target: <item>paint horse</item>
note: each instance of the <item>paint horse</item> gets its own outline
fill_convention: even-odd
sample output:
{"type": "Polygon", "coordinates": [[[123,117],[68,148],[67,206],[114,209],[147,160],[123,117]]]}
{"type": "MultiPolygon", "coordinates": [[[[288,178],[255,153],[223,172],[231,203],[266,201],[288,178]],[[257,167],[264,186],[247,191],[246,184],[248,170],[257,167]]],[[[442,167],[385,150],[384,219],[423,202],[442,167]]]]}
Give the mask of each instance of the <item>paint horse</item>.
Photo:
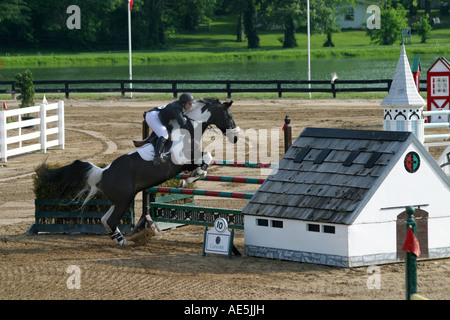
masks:
{"type": "MultiPolygon", "coordinates": [[[[84,205],[95,195],[100,188],[112,205],[101,220],[113,241],[121,245],[125,245],[125,240],[118,227],[120,221],[130,206],[137,193],[150,187],[158,185],[174,177],[181,172],[186,170],[193,171],[185,183],[191,183],[205,176],[208,165],[213,160],[210,152],[201,152],[201,136],[209,126],[214,125],[233,143],[237,143],[239,130],[236,125],[230,110],[233,101],[222,103],[216,99],[202,99],[194,101],[191,109],[186,113],[187,119],[187,125],[182,129],[176,121],[171,121],[169,130],[171,137],[170,143],[166,143],[166,161],[156,165],[151,161],[144,160],[137,151],[122,155],[105,168],[100,168],[91,163],[78,160],[69,165],[51,171],[43,164],[40,169],[41,176],[48,181],[57,183],[62,196],[75,192],[79,187],[84,186],[77,196],[80,198],[84,197],[84,205]]],[[[137,225],[145,225],[145,219],[143,215],[137,225]]]]}

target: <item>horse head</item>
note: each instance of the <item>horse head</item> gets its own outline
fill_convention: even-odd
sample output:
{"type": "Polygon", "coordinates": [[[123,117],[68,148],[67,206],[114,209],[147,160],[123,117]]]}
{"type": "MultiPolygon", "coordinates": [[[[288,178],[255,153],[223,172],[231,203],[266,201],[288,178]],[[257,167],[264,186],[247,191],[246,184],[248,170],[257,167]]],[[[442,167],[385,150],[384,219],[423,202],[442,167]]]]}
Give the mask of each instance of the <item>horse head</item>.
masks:
{"type": "Polygon", "coordinates": [[[211,99],[204,98],[195,101],[191,110],[193,115],[197,112],[197,117],[201,119],[195,119],[203,122],[203,128],[206,129],[209,125],[214,125],[227,137],[230,142],[235,143],[238,141],[238,137],[240,129],[235,122],[230,108],[233,103],[233,101],[226,102],[222,103],[217,99],[211,99]],[[198,115],[199,110],[201,115],[198,115]]]}

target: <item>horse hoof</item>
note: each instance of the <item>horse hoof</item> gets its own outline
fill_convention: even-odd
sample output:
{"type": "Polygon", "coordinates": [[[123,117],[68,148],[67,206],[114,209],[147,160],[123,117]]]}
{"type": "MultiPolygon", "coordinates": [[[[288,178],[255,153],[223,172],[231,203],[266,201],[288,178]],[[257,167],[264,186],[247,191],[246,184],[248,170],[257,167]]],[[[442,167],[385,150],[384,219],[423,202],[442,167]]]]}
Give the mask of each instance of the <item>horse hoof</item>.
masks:
{"type": "Polygon", "coordinates": [[[114,243],[119,244],[121,246],[122,246],[126,245],[126,241],[121,232],[117,229],[115,230],[117,231],[110,233],[110,236],[114,243]]]}
{"type": "Polygon", "coordinates": [[[188,183],[187,184],[186,180],[182,179],[184,180],[180,180],[178,183],[177,188],[182,188],[186,187],[188,183]]]}

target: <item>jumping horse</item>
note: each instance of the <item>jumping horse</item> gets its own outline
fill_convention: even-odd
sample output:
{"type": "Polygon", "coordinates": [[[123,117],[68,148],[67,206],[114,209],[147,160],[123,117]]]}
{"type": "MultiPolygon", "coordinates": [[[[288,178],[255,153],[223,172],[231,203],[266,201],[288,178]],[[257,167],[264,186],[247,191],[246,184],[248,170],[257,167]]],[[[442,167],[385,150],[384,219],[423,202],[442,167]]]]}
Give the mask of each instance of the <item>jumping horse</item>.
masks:
{"type": "MultiPolygon", "coordinates": [[[[176,121],[172,121],[168,127],[171,137],[171,142],[166,145],[166,160],[156,165],[152,161],[144,160],[137,151],[122,155],[105,168],[100,168],[91,163],[78,160],[69,165],[53,170],[48,169],[44,164],[40,168],[41,176],[49,182],[56,183],[61,191],[60,197],[74,192],[81,187],[78,197],[84,199],[83,205],[89,201],[100,189],[112,205],[101,220],[112,240],[120,245],[125,245],[125,239],[118,227],[119,222],[129,208],[137,193],[150,187],[158,185],[173,178],[182,171],[193,171],[185,183],[191,183],[206,175],[206,170],[212,159],[210,152],[201,152],[201,137],[208,127],[214,125],[233,143],[237,143],[239,130],[236,125],[230,110],[233,101],[221,103],[218,99],[201,99],[194,101],[191,109],[186,113],[187,125],[181,128],[176,121]]],[[[133,232],[137,231],[138,224],[141,229],[147,218],[142,216],[133,232]]]]}

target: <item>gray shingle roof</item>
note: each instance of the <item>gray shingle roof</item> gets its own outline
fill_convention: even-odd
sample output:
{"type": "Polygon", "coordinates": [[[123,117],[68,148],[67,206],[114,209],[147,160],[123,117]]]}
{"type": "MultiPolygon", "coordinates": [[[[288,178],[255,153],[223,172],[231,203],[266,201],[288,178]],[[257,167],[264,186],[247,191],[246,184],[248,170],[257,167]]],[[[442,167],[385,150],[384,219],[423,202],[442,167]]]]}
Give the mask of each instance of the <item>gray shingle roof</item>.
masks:
{"type": "Polygon", "coordinates": [[[393,158],[404,149],[404,145],[411,136],[411,132],[400,132],[311,128],[306,128],[293,144],[280,161],[278,170],[275,174],[268,177],[243,210],[244,214],[342,224],[350,224],[354,217],[356,209],[384,171],[391,163],[393,158]]]}

